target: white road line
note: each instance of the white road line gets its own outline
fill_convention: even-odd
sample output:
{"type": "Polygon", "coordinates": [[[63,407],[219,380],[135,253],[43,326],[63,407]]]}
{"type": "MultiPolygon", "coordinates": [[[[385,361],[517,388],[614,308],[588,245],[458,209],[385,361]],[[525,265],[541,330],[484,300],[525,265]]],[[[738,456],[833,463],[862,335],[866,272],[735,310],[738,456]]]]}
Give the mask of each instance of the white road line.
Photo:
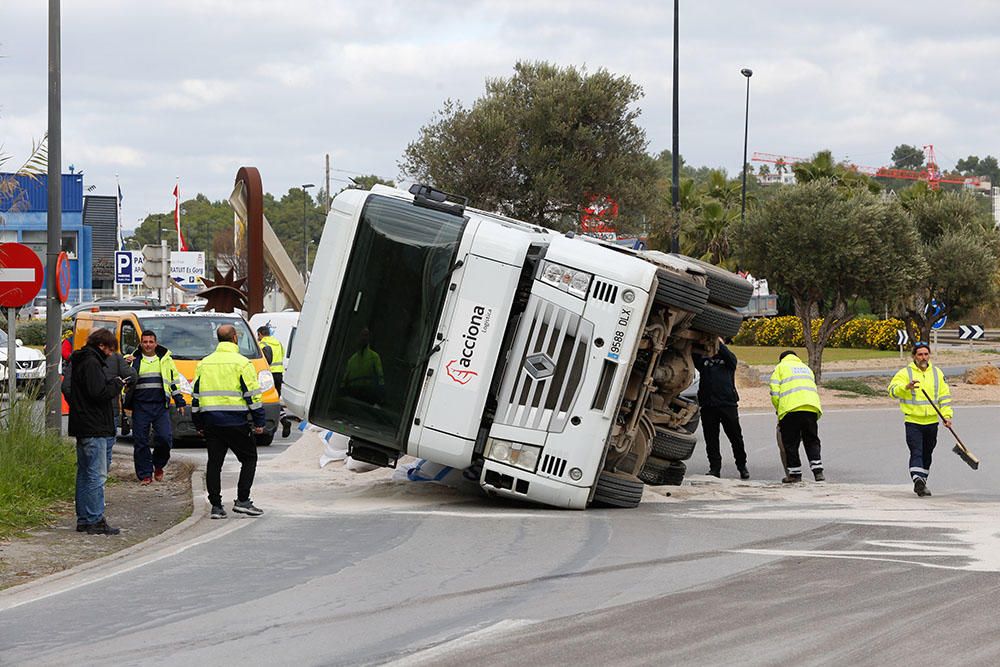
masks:
{"type": "Polygon", "coordinates": [[[25,591],[21,596],[15,592],[9,600],[0,600],[0,613],[20,606],[72,591],[91,584],[97,583],[177,555],[189,549],[225,536],[239,529],[250,525],[253,521],[234,521],[228,525],[215,530],[201,537],[136,560],[124,565],[93,573],[85,573],[73,578],[64,585],[60,582],[53,583],[55,590],[39,593],[34,590],[25,591]]]}
{"type": "Polygon", "coordinates": [[[805,551],[769,549],[741,549],[739,550],[731,550],[730,553],[798,558],[820,558],[892,562],[904,564],[915,565],[926,568],[967,571],[968,566],[952,566],[923,562],[894,556],[909,556],[913,557],[926,556],[940,557],[945,555],[961,557],[968,557],[965,553],[945,554],[935,551],[923,552],[919,551],[881,554],[881,552],[847,551],[840,552],[832,551],[805,551]]]}

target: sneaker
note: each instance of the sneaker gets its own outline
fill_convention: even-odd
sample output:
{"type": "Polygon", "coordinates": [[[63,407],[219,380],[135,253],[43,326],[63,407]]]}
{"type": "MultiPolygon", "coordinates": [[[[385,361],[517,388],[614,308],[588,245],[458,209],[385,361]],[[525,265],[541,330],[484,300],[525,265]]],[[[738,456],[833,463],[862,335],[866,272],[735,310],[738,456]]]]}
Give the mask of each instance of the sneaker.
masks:
{"type": "Polygon", "coordinates": [[[140,484],[144,486],[149,485],[153,482],[151,477],[145,477],[140,480],[140,484]]]}
{"type": "Polygon", "coordinates": [[[291,422],[288,420],[282,420],[282,430],[281,434],[282,438],[288,438],[290,434],[291,428],[291,422]]]}
{"type": "Polygon", "coordinates": [[[825,481],[825,476],[823,471],[821,470],[818,470],[814,471],[814,479],[818,482],[825,481]]]}
{"type": "Polygon", "coordinates": [[[219,505],[214,505],[211,509],[211,513],[210,515],[211,519],[225,519],[227,516],[226,512],[223,506],[219,505]]]}
{"type": "Polygon", "coordinates": [[[99,534],[106,535],[117,535],[121,532],[119,528],[109,526],[104,518],[95,523],[86,525],[85,532],[90,535],[95,535],[99,534]]]}
{"type": "Polygon", "coordinates": [[[86,532],[87,530],[88,524],[84,522],[80,521],[78,521],[76,525],[76,532],[86,532]]]}
{"type": "Polygon", "coordinates": [[[259,516],[263,514],[263,511],[253,505],[252,501],[248,499],[245,501],[240,501],[238,500],[234,502],[233,511],[237,513],[245,514],[251,516],[259,516]]]}
{"type": "Polygon", "coordinates": [[[927,488],[925,479],[920,478],[916,478],[914,481],[914,492],[920,497],[930,496],[932,495],[929,489],[927,488]]]}
{"type": "Polygon", "coordinates": [[[787,475],[782,479],[782,483],[789,484],[794,483],[798,483],[802,481],[801,475],[787,475]]]}
{"type": "Polygon", "coordinates": [[[163,480],[164,476],[164,472],[163,468],[156,468],[153,475],[153,479],[158,482],[163,480]]]}
{"type": "Polygon", "coordinates": [[[721,473],[720,469],[715,468],[711,468],[708,472],[707,474],[714,477],[719,478],[721,477],[721,473]]]}
{"type": "Polygon", "coordinates": [[[742,480],[750,480],[750,474],[748,468],[744,465],[742,466],[737,466],[741,481],[742,480]]]}

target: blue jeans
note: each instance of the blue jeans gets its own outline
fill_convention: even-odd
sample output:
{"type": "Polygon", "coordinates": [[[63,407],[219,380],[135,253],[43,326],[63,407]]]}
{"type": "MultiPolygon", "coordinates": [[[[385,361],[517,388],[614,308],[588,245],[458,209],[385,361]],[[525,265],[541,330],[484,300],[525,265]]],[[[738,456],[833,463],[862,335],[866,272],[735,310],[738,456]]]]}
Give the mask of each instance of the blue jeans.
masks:
{"type": "Polygon", "coordinates": [[[162,404],[146,404],[137,402],[133,411],[134,464],[137,478],[142,479],[152,477],[154,469],[163,469],[169,460],[172,443],[172,427],[169,409],[162,404]],[[150,448],[150,433],[152,429],[152,452],[150,448]]]}
{"type": "Polygon", "coordinates": [[[104,489],[113,446],[115,439],[113,435],[105,437],[93,437],[77,438],[77,467],[75,505],[78,523],[87,524],[96,523],[104,518],[104,489]]]}

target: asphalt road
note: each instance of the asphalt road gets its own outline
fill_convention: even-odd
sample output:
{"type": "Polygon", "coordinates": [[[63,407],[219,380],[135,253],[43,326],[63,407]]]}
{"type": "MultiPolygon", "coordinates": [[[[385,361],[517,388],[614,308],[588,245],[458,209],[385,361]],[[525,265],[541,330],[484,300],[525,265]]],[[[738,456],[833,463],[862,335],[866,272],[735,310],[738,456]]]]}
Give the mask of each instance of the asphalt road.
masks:
{"type": "MultiPolygon", "coordinates": [[[[268,513],[261,519],[232,518],[193,538],[168,543],[95,572],[36,588],[27,595],[0,594],[0,664],[410,664],[466,664],[481,657],[500,664],[926,664],[1000,664],[1000,643],[993,641],[1000,579],[1000,473],[989,464],[1000,457],[995,437],[995,408],[959,408],[954,424],[985,464],[975,473],[951,453],[946,431],[930,478],[935,497],[918,500],[908,485],[901,418],[896,410],[830,412],[820,421],[829,483],[783,486],[775,481],[780,475],[771,414],[744,415],[753,483],[694,477],[667,502],[645,502],[636,510],[555,511],[443,494],[440,502],[397,502],[386,508],[357,509],[322,503],[323,490],[310,490],[312,504],[267,505],[265,497],[254,494],[268,513]]],[[[296,483],[290,473],[261,466],[261,483],[296,483]]],[[[700,448],[690,470],[704,472],[700,448]]]]}

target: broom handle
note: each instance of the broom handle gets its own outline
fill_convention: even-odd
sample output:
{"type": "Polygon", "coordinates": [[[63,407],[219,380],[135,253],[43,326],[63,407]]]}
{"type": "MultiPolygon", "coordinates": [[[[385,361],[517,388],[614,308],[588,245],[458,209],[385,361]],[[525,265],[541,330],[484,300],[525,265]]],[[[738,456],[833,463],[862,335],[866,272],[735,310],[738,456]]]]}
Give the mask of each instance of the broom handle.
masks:
{"type": "MultiPolygon", "coordinates": [[[[921,387],[921,391],[943,422],[946,420],[941,411],[925,390],[921,387]]],[[[966,447],[952,427],[945,424],[956,440],[964,449],[968,449],[966,447]]]]}

